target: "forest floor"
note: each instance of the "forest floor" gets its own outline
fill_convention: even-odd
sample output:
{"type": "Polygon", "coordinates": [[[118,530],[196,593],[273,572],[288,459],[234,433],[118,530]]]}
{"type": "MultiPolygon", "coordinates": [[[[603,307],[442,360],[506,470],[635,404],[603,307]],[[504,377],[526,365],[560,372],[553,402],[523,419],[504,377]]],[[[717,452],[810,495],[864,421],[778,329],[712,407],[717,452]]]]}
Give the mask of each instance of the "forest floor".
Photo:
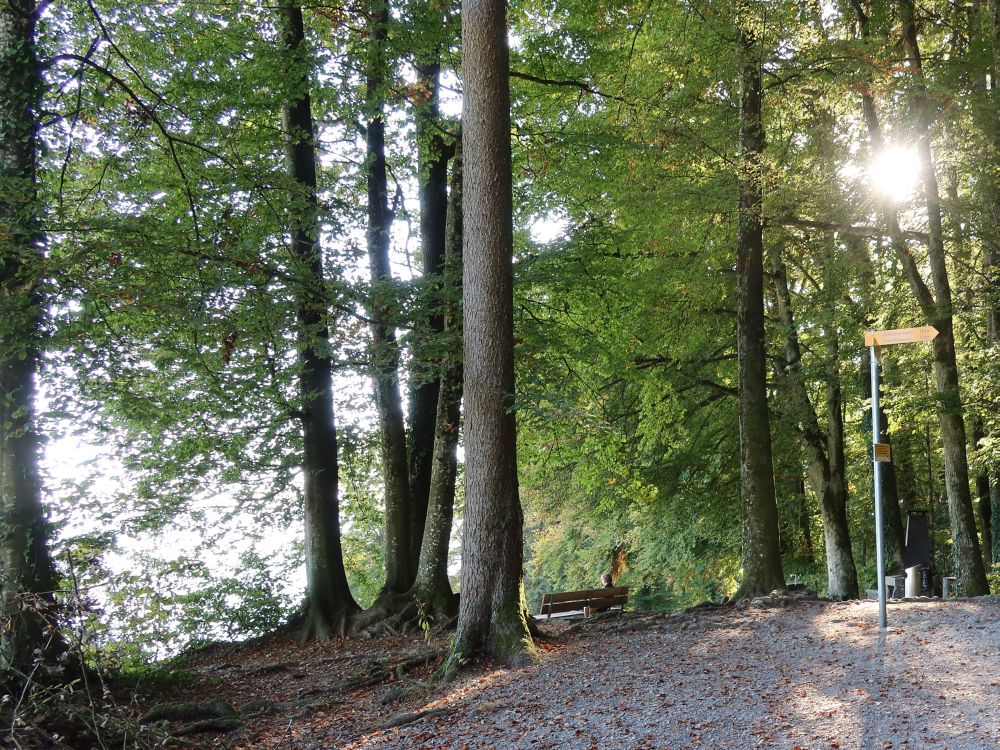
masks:
{"type": "Polygon", "coordinates": [[[835,603],[774,596],[740,607],[703,608],[684,614],[634,614],[544,625],[558,639],[541,643],[538,664],[517,670],[498,669],[487,663],[474,664],[463,678],[448,686],[424,686],[446,644],[446,637],[427,643],[419,638],[348,639],[304,645],[277,635],[244,645],[217,645],[193,654],[185,666],[197,677],[175,700],[227,702],[239,710],[241,726],[233,732],[192,734],[183,740],[187,747],[284,750],[416,748],[507,748],[724,749],[777,748],[785,750],[995,750],[1000,747],[1000,597],[889,603],[887,634],[880,636],[875,601],[835,603]]]}

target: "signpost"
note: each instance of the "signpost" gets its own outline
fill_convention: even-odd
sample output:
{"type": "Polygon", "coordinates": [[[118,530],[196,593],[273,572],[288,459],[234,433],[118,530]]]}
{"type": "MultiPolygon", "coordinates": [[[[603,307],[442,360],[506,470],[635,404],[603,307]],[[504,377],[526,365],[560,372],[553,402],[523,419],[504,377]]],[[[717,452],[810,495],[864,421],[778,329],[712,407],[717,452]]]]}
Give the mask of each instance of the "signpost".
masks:
{"type": "Polygon", "coordinates": [[[873,459],[877,568],[877,584],[879,603],[879,627],[883,631],[887,629],[885,567],[883,549],[882,499],[881,482],[881,464],[891,462],[891,447],[880,442],[879,387],[878,361],[880,346],[931,341],[938,335],[938,330],[931,326],[874,331],[865,334],[865,345],[870,348],[873,459]]]}

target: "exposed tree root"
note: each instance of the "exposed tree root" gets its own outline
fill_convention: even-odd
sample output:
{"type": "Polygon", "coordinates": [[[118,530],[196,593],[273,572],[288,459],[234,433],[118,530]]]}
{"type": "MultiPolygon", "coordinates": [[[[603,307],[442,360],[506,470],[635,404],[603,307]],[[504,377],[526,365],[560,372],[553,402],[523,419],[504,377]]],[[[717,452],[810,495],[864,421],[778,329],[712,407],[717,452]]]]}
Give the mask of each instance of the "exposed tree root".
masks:
{"type": "Polygon", "coordinates": [[[335,636],[344,637],[349,630],[356,610],[341,610],[331,617],[325,618],[316,613],[313,608],[309,608],[301,617],[302,629],[300,635],[300,643],[304,643],[314,637],[325,643],[335,636]]]}
{"type": "Polygon", "coordinates": [[[356,615],[352,620],[351,626],[353,631],[364,637],[374,637],[380,635],[405,635],[422,630],[429,634],[453,625],[458,611],[458,596],[449,592],[422,592],[413,589],[404,593],[383,593],[370,608],[356,615]]]}
{"type": "Polygon", "coordinates": [[[144,724],[150,724],[162,721],[184,721],[189,722],[169,731],[170,735],[178,737],[204,732],[216,732],[225,733],[237,730],[243,726],[239,713],[231,704],[221,701],[211,701],[209,702],[187,702],[160,704],[154,706],[139,720],[144,724]]]}
{"type": "Polygon", "coordinates": [[[547,632],[540,627],[538,623],[530,612],[525,610],[524,615],[528,630],[532,638],[536,640],[547,641],[558,641],[563,640],[558,636],[547,632]]]}
{"type": "MultiPolygon", "coordinates": [[[[441,652],[430,650],[418,654],[401,661],[392,663],[382,660],[372,662],[366,671],[349,677],[327,686],[307,689],[300,692],[296,701],[277,702],[254,700],[241,707],[241,713],[276,713],[294,709],[323,707],[344,702],[333,697],[342,693],[382,683],[394,675],[403,675],[407,669],[420,665],[426,665],[441,657],[441,652]]],[[[417,683],[420,681],[405,679],[409,682],[417,683]]]]}
{"type": "Polygon", "coordinates": [[[288,661],[260,666],[245,672],[245,676],[256,676],[281,671],[303,665],[298,661],[288,661]]]}
{"type": "Polygon", "coordinates": [[[227,733],[238,730],[243,726],[243,722],[238,718],[217,718],[215,719],[205,719],[193,722],[182,726],[171,731],[171,735],[175,737],[180,737],[198,733],[207,732],[227,733]]]}
{"type": "Polygon", "coordinates": [[[379,725],[379,729],[387,729],[400,726],[433,716],[442,715],[447,713],[454,709],[448,707],[429,709],[419,711],[400,714],[379,725]]]}
{"type": "Polygon", "coordinates": [[[210,701],[208,702],[185,702],[157,704],[144,714],[140,721],[145,724],[161,721],[200,720],[230,718],[239,716],[236,709],[228,703],[223,701],[210,701]]]}

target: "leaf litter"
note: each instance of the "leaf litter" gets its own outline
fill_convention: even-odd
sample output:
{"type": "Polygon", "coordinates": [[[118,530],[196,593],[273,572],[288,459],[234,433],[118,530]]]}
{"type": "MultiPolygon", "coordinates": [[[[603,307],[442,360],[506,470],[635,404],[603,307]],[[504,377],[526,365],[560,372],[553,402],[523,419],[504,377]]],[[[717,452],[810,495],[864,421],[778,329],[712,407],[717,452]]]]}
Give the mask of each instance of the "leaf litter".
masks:
{"type": "Polygon", "coordinates": [[[248,643],[216,645],[192,654],[187,664],[196,680],[171,700],[227,702],[238,710],[243,724],[236,731],[185,736],[184,746],[238,750],[344,750],[522,748],[669,750],[776,748],[780,750],[995,750],[1000,747],[1000,597],[889,603],[889,631],[880,634],[875,601],[832,602],[778,596],[741,607],[706,608],[679,614],[634,614],[579,623],[541,623],[555,639],[539,643],[538,664],[515,670],[498,669],[487,661],[474,662],[460,680],[444,686],[429,682],[448,644],[445,636],[428,643],[419,638],[344,639],[300,645],[293,634],[277,634],[248,643]]]}

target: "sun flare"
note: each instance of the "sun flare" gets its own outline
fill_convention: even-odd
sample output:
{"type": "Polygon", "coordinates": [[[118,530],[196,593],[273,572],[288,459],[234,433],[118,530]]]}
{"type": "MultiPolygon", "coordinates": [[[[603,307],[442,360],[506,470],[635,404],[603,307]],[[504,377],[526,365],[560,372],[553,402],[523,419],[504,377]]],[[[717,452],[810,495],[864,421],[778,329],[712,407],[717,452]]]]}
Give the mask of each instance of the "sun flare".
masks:
{"type": "Polygon", "coordinates": [[[914,148],[899,146],[890,146],[879,153],[869,167],[869,177],[872,185],[878,193],[896,202],[907,200],[916,189],[919,178],[919,165],[918,156],[914,148]]]}

